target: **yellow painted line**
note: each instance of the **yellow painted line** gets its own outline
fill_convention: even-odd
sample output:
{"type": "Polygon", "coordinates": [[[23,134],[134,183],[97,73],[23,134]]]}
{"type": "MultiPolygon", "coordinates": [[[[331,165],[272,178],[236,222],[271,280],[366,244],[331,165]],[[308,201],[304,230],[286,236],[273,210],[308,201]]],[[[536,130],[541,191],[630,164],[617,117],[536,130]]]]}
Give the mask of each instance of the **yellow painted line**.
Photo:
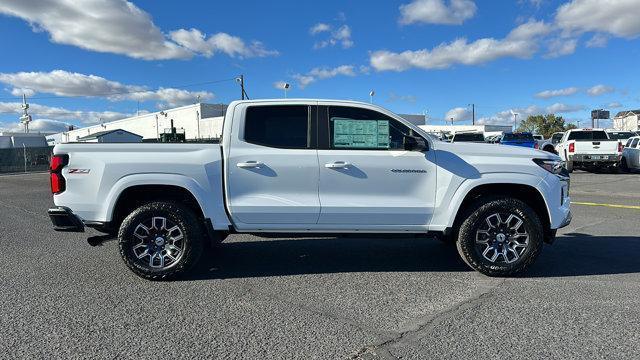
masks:
{"type": "Polygon", "coordinates": [[[575,205],[594,206],[600,206],[605,207],[616,208],[629,209],[640,210],[640,206],[629,205],[613,204],[600,203],[584,202],[573,202],[572,200],[571,204],[575,205]]]}

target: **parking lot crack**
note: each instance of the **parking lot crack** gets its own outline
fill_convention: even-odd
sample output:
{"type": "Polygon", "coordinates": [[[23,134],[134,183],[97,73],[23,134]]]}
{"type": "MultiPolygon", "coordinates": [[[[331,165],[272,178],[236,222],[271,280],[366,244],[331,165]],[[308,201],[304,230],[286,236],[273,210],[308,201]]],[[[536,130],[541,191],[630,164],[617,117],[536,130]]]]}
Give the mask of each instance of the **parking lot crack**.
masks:
{"type": "Polygon", "coordinates": [[[506,279],[500,279],[492,282],[486,286],[481,287],[479,291],[472,296],[466,299],[446,308],[441,311],[423,318],[417,319],[407,328],[392,338],[383,342],[373,345],[369,345],[361,348],[349,355],[348,359],[397,359],[388,349],[399,344],[413,342],[434,330],[440,322],[446,319],[454,316],[459,313],[475,308],[494,297],[496,289],[506,282],[506,279]]]}
{"type": "Polygon", "coordinates": [[[300,310],[310,312],[326,318],[353,326],[365,332],[374,334],[376,336],[381,339],[387,340],[396,338],[399,334],[398,332],[387,331],[370,327],[355,321],[347,317],[335,313],[326,309],[321,308],[298,303],[277,295],[270,293],[258,290],[254,288],[248,287],[246,291],[250,294],[260,296],[294,307],[300,310]]]}

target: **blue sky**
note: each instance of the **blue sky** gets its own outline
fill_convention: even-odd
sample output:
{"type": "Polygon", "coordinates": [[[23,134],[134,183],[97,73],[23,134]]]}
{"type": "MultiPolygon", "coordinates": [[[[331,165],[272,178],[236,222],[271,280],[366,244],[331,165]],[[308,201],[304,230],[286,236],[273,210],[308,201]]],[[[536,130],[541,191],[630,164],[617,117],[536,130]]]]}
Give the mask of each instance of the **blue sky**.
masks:
{"type": "Polygon", "coordinates": [[[521,115],[553,112],[573,121],[586,121],[592,108],[606,108],[614,112],[640,107],[637,63],[640,56],[640,0],[521,0],[517,1],[463,0],[343,1],[246,1],[242,2],[85,0],[17,1],[0,0],[0,129],[15,129],[19,112],[16,95],[27,92],[35,122],[32,128],[43,130],[61,130],[66,123],[80,125],[112,120],[135,113],[139,109],[149,111],[196,102],[198,95],[204,102],[227,103],[239,97],[240,91],[233,78],[243,73],[250,98],[272,98],[284,96],[277,83],[290,82],[289,97],[350,99],[369,101],[369,90],[375,90],[374,102],[399,113],[427,113],[431,123],[440,124],[452,117],[460,123],[470,123],[470,103],[476,104],[476,119],[488,123],[510,123],[513,111],[521,115]]]}

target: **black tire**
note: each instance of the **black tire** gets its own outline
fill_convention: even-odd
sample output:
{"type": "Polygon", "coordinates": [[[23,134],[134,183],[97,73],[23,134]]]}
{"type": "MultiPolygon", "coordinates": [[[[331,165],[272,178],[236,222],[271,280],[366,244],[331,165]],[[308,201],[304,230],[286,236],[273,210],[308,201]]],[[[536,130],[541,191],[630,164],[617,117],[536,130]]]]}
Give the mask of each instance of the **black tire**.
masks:
{"type": "Polygon", "coordinates": [[[624,173],[628,173],[630,172],[630,168],[628,166],[628,162],[627,164],[626,158],[623,157],[620,162],[620,167],[619,165],[620,172],[624,173]]]}
{"type": "Polygon", "coordinates": [[[566,168],[569,173],[572,173],[574,169],[574,166],[573,161],[569,160],[566,163],[566,168]]]}
{"type": "MultiPolygon", "coordinates": [[[[459,253],[465,263],[475,270],[483,274],[494,277],[501,277],[512,276],[525,270],[535,261],[542,249],[543,239],[543,229],[540,219],[534,210],[522,201],[513,198],[499,197],[491,197],[477,200],[465,215],[459,229],[456,245],[459,253]],[[502,254],[493,262],[483,256],[482,251],[478,248],[484,245],[476,243],[477,232],[485,226],[488,217],[495,213],[502,214],[513,214],[522,220],[522,228],[529,234],[528,243],[514,261],[508,263],[502,254]],[[501,256],[503,261],[497,261],[501,256]]],[[[507,253],[514,257],[514,253],[507,253]]]]}
{"type": "Polygon", "coordinates": [[[118,234],[118,239],[120,254],[125,263],[136,275],[149,280],[166,280],[174,278],[192,268],[198,261],[203,251],[205,234],[202,224],[192,210],[178,203],[170,202],[152,202],[140,206],[125,218],[120,227],[118,234]],[[165,256],[172,262],[168,265],[157,267],[150,265],[161,259],[163,265],[165,256]],[[165,218],[164,227],[178,228],[178,230],[167,232],[156,228],[161,228],[162,220],[156,218],[165,218]],[[153,246],[154,255],[161,254],[157,257],[147,255],[141,259],[140,252],[148,251],[153,246]],[[136,230],[138,235],[147,233],[147,237],[143,240],[133,235],[136,230]],[[163,237],[162,246],[158,247],[156,242],[151,240],[163,237]],[[180,253],[170,250],[177,247],[181,249],[180,253]],[[150,230],[145,231],[141,224],[150,230]],[[169,244],[172,240],[173,244],[169,244]]]}

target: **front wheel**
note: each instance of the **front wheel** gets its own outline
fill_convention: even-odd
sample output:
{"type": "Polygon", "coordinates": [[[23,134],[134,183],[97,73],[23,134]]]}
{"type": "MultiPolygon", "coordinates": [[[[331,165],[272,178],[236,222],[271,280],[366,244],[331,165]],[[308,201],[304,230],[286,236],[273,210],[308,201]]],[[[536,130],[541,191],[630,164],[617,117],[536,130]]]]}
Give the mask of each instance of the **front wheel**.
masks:
{"type": "Polygon", "coordinates": [[[204,232],[196,215],[188,208],[173,202],[152,202],[141,206],[125,218],[120,227],[118,237],[120,253],[126,265],[138,276],[151,280],[160,280],[173,278],[190,269],[198,260],[203,250],[204,232]]]}
{"type": "Polygon", "coordinates": [[[523,202],[512,198],[492,198],[478,201],[471,208],[470,214],[461,224],[457,241],[457,249],[464,261],[473,269],[489,276],[509,276],[514,275],[528,268],[537,258],[542,248],[543,238],[543,227],[536,212],[523,202]]]}

